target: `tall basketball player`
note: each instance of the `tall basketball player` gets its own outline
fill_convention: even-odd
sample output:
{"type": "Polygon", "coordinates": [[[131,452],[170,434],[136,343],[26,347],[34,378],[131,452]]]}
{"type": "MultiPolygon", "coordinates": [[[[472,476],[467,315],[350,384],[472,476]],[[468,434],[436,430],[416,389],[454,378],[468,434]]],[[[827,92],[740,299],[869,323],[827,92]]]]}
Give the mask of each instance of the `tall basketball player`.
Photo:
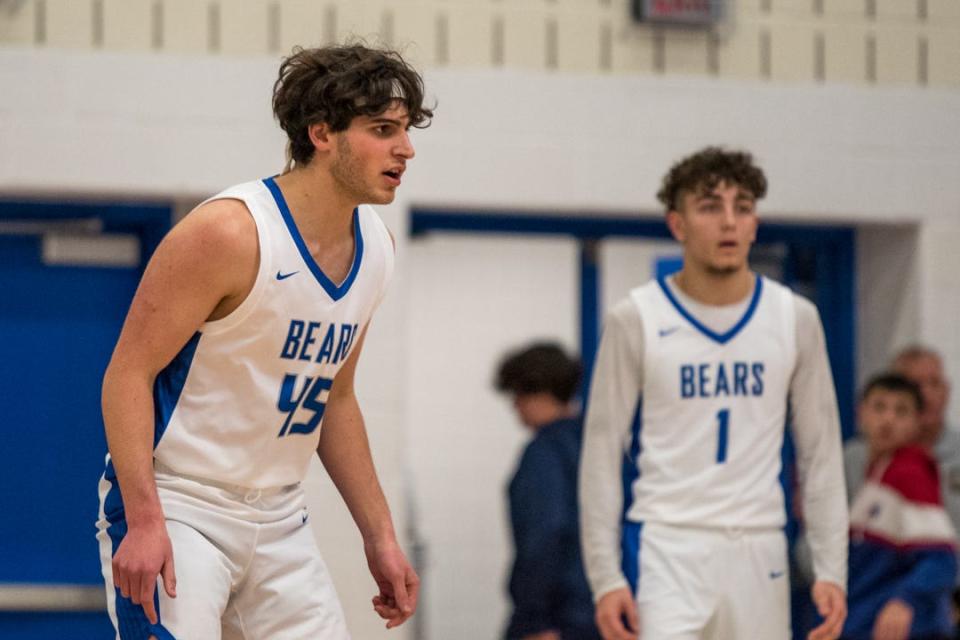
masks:
{"type": "Polygon", "coordinates": [[[815,307],[783,286],[749,270],[748,253],[757,231],[756,201],[766,194],[766,179],[749,154],[708,147],[673,166],[658,195],[667,210],[667,225],[683,248],[683,269],[673,277],[655,280],[632,291],[608,316],[595,368],[586,423],[580,482],[582,539],[587,572],[597,606],[597,622],[606,640],[788,639],[790,627],[784,500],[778,479],[783,432],[789,404],[798,459],[804,512],[815,561],[814,601],[825,620],[809,637],[815,640],[839,637],[845,613],[847,511],[842,472],[839,421],[821,324],[815,307]],[[627,450],[638,472],[624,497],[619,463],[627,450]],[[638,415],[639,433],[630,435],[634,415],[638,415]],[[621,528],[621,508],[627,502],[626,522],[621,528]]]}
{"type": "Polygon", "coordinates": [[[376,475],[354,389],[354,375],[368,324],[389,283],[394,259],[392,237],[369,204],[390,204],[413,152],[407,129],[427,126],[433,113],[423,105],[422,79],[398,54],[357,45],[298,50],[282,63],[273,93],[274,114],[289,137],[287,171],[280,176],[233,186],[200,205],[172,230],[153,255],[136,294],[103,383],[103,411],[110,453],[100,487],[99,540],[111,616],[120,638],[349,638],[340,604],[310,530],[300,482],[315,451],[343,497],[361,533],[369,568],[379,588],[372,606],[391,628],[403,623],[417,608],[418,578],[397,543],[390,513],[376,475]]]}

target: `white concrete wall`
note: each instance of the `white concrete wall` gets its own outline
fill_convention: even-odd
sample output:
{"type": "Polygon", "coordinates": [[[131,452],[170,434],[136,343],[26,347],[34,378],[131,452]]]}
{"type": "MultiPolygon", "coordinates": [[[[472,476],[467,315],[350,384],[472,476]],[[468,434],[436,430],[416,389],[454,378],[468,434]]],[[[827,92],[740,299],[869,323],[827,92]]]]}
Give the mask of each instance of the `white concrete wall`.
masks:
{"type": "Polygon", "coordinates": [[[921,319],[924,314],[920,304],[922,295],[921,260],[917,225],[864,225],[858,230],[856,271],[860,285],[857,291],[857,332],[860,337],[857,356],[858,386],[862,385],[871,375],[888,366],[891,358],[897,350],[917,341],[922,334],[921,319]]]}
{"type": "MultiPolygon", "coordinates": [[[[864,229],[859,242],[861,370],[884,360],[895,344],[920,339],[944,348],[952,378],[960,382],[960,340],[953,321],[960,309],[957,247],[960,237],[960,94],[948,91],[826,86],[800,87],[698,78],[566,75],[527,71],[430,71],[427,91],[439,101],[435,126],[413,135],[418,152],[395,204],[382,210],[399,241],[397,283],[372,327],[359,381],[374,453],[401,532],[407,531],[410,488],[420,513],[415,522],[429,547],[424,620],[431,638],[486,638],[503,623],[502,573],[508,558],[500,497],[522,438],[505,403],[489,390],[489,376],[500,349],[538,334],[575,344],[574,253],[570,245],[438,238],[410,241],[405,232],[409,210],[422,205],[625,215],[657,210],[654,196],[660,176],[674,159],[704,144],[720,142],[752,149],[768,172],[772,191],[762,206],[766,219],[856,223],[864,229]],[[496,309],[494,324],[466,322],[496,309]],[[476,429],[453,419],[466,414],[477,417],[476,429]],[[457,601],[468,593],[484,601],[457,601]]],[[[186,201],[208,195],[229,184],[279,171],[284,141],[267,108],[277,60],[270,59],[0,49],[0,197],[39,195],[49,198],[150,197],[186,201]]],[[[315,527],[358,638],[382,637],[368,603],[373,589],[352,524],[329,483],[316,471],[310,478],[315,527]]],[[[605,300],[619,297],[650,263],[652,248],[610,245],[604,250],[605,300]]]]}
{"type": "MultiPolygon", "coordinates": [[[[435,71],[427,74],[428,93],[439,102],[434,126],[413,136],[420,155],[407,176],[402,199],[407,203],[625,213],[656,208],[654,196],[662,173],[678,157],[710,141],[753,149],[770,177],[771,189],[764,207],[767,217],[847,221],[901,221],[954,216],[960,209],[960,93],[951,91],[837,87],[793,87],[691,78],[598,77],[510,71],[435,71]]],[[[173,195],[210,193],[242,176],[265,175],[281,168],[283,140],[269,114],[269,93],[276,67],[275,60],[121,54],[68,53],[37,50],[0,50],[0,123],[4,145],[0,163],[0,189],[18,192],[173,195]]]]}
{"type": "Polygon", "coordinates": [[[441,235],[413,240],[407,244],[405,297],[408,306],[406,334],[406,413],[409,443],[406,453],[413,486],[419,534],[426,546],[428,564],[424,573],[425,621],[428,638],[495,639],[504,629],[508,608],[505,590],[508,565],[512,557],[505,493],[527,435],[512,412],[510,398],[498,395],[492,386],[497,366],[506,352],[535,339],[557,340],[575,353],[577,349],[577,249],[572,239],[463,236],[441,235]]]}

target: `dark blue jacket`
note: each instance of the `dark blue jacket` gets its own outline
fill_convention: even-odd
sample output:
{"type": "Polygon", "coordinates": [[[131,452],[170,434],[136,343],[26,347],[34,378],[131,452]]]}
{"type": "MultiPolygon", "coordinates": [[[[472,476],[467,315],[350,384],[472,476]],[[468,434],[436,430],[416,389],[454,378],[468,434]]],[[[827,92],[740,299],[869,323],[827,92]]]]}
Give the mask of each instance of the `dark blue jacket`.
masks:
{"type": "Polygon", "coordinates": [[[909,638],[949,638],[953,633],[950,617],[950,596],[956,580],[955,534],[943,507],[937,463],[926,450],[916,446],[899,448],[888,460],[873,462],[851,508],[851,537],[849,558],[848,613],[842,637],[848,640],[870,640],[876,617],[890,599],[897,598],[912,606],[914,614],[909,638]]]}
{"type": "Polygon", "coordinates": [[[594,625],[594,608],[581,561],[577,501],[577,473],[582,434],[580,419],[564,419],[542,426],[525,450],[509,487],[510,513],[516,554],[509,582],[509,590],[514,607],[505,638],[512,639],[547,630],[558,630],[564,639],[587,640],[600,637],[594,625]]]}

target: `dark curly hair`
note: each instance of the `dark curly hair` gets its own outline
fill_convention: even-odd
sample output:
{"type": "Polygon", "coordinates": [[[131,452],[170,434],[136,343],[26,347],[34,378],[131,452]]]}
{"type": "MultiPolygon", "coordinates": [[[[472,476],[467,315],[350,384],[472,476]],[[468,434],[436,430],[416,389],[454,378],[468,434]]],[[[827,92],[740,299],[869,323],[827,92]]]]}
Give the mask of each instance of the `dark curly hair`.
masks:
{"type": "Polygon", "coordinates": [[[545,392],[550,394],[562,402],[569,402],[577,390],[583,373],[583,368],[580,361],[570,356],[556,343],[541,342],[508,354],[500,364],[494,385],[498,391],[520,395],[545,392]]]}
{"type": "Polygon", "coordinates": [[[682,196],[687,193],[712,191],[721,181],[734,184],[750,192],[758,200],[765,196],[767,188],[767,180],[762,170],[753,163],[752,155],[744,151],[730,151],[711,145],[685,158],[673,165],[663,180],[661,188],[657,194],[658,199],[665,207],[667,211],[679,210],[682,196]]]}
{"type": "Polygon", "coordinates": [[[333,132],[346,130],[354,118],[361,115],[376,116],[386,111],[394,100],[401,100],[406,108],[411,126],[422,128],[429,126],[433,113],[432,109],[424,106],[424,89],[421,76],[396,51],[370,48],[360,43],[307,49],[297,47],[282,63],[274,86],[272,103],[274,115],[288,137],[288,161],[301,165],[309,163],[315,152],[307,131],[311,125],[323,122],[328,124],[333,132]]]}

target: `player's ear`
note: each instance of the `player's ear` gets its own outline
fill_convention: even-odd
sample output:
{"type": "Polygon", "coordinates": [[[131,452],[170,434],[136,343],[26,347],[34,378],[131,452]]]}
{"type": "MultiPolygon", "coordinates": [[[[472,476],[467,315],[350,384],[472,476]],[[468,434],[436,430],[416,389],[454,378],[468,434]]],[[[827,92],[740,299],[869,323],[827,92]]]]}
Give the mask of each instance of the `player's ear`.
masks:
{"type": "Polygon", "coordinates": [[[674,238],[679,242],[683,243],[686,238],[685,220],[683,215],[674,209],[671,209],[666,216],[666,222],[669,229],[674,238]]]}
{"type": "Polygon", "coordinates": [[[321,151],[326,151],[330,149],[332,140],[332,136],[329,125],[323,122],[312,124],[308,126],[308,134],[311,142],[316,150],[321,151]]]}

